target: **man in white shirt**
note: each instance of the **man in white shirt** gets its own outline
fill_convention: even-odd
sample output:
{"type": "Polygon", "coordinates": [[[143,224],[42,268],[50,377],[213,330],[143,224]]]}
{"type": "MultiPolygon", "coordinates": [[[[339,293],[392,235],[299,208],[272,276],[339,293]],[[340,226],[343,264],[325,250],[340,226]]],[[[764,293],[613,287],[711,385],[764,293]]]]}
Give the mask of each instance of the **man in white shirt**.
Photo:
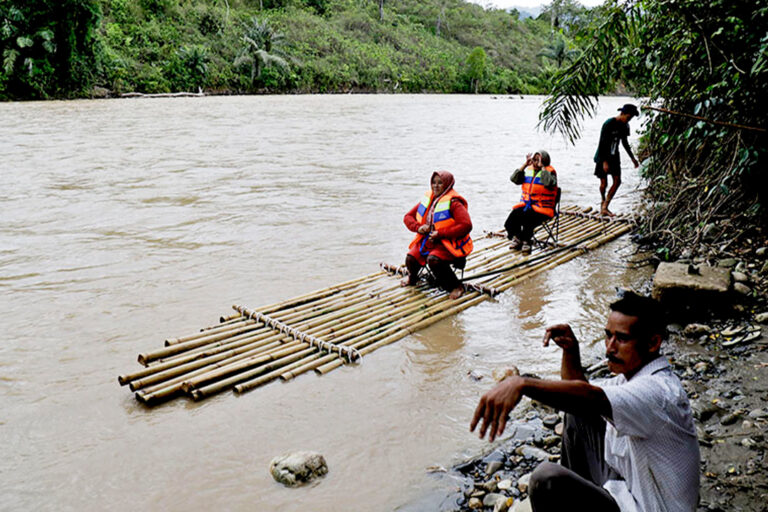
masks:
{"type": "Polygon", "coordinates": [[[481,420],[480,438],[488,431],[490,441],[503,432],[509,414],[524,395],[566,412],[566,423],[563,441],[561,464],[543,463],[532,474],[529,487],[533,511],[540,512],[569,509],[576,504],[582,510],[618,512],[695,511],[698,502],[700,454],[688,398],[666,359],[658,355],[665,328],[662,309],[656,301],[628,292],[613,305],[605,327],[608,367],[616,376],[608,380],[589,383],[582,369],[578,342],[567,323],[546,329],[544,346],[553,341],[562,349],[561,380],[557,381],[526,378],[518,376],[506,378],[480,399],[470,426],[472,432],[481,420]]]}

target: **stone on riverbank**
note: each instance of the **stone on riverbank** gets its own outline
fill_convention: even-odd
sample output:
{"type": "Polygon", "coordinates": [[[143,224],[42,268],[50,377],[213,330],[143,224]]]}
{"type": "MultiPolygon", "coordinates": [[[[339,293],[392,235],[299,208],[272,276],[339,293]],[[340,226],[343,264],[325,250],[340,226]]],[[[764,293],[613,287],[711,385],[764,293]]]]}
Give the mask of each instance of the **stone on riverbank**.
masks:
{"type": "Polygon", "coordinates": [[[692,311],[712,309],[713,304],[721,306],[728,303],[725,299],[731,287],[731,273],[728,268],[712,267],[701,265],[696,266],[677,263],[661,262],[658,267],[653,282],[652,296],[676,311],[692,311]]]}
{"type": "Polygon", "coordinates": [[[303,451],[290,454],[276,457],[270,462],[270,471],[274,479],[278,482],[291,487],[304,484],[324,475],[329,471],[325,460],[323,456],[317,452],[303,451]]]}

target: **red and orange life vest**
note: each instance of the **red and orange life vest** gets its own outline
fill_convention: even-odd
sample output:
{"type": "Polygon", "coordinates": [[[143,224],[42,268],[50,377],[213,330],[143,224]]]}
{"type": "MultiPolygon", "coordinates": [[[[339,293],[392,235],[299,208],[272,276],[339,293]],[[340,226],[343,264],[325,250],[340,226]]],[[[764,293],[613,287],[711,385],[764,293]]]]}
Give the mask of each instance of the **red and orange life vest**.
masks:
{"type": "MultiPolygon", "coordinates": [[[[450,208],[451,200],[455,198],[461,200],[466,204],[466,200],[452,189],[439,199],[435,207],[433,217],[433,226],[438,232],[456,224],[456,222],[451,215],[450,208]]],[[[468,234],[459,239],[441,238],[439,239],[452,255],[456,257],[464,257],[470,254],[473,249],[473,242],[468,234]]],[[[418,206],[415,218],[420,225],[423,225],[423,218],[431,203],[433,196],[431,189],[425,195],[418,206]]],[[[416,244],[420,244],[427,235],[417,234],[409,246],[411,248],[416,244]]]]}
{"type": "MultiPolygon", "coordinates": [[[[531,165],[525,171],[525,177],[522,186],[522,192],[520,202],[513,207],[514,210],[522,207],[526,210],[531,208],[538,213],[545,215],[551,218],[554,217],[557,192],[557,186],[547,187],[541,184],[540,177],[540,171],[535,171],[531,165]]],[[[556,171],[552,166],[547,166],[542,169],[553,173],[556,177],[556,171]]]]}

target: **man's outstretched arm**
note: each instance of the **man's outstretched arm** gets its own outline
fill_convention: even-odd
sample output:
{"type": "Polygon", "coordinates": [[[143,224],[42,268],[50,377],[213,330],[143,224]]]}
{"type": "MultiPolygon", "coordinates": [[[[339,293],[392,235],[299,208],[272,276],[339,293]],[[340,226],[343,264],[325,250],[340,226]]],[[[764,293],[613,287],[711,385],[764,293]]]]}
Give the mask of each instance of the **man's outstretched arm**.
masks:
{"type": "Polygon", "coordinates": [[[509,414],[519,402],[522,396],[526,396],[562,411],[580,415],[601,415],[608,418],[612,417],[610,402],[601,388],[594,386],[583,380],[567,380],[555,381],[515,376],[505,379],[481,398],[470,425],[470,431],[474,431],[478,423],[482,421],[479,434],[482,439],[489,431],[489,442],[493,440],[504,431],[509,414]]]}

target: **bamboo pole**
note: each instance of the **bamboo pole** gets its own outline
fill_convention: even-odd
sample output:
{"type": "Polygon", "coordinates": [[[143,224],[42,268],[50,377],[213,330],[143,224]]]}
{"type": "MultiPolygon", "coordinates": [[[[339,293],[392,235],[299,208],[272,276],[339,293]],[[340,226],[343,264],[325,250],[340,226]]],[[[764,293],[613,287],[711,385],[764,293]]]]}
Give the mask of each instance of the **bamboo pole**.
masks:
{"type": "Polygon", "coordinates": [[[234,325],[224,325],[224,326],[206,330],[196,333],[177,338],[169,338],[164,341],[164,346],[170,346],[210,337],[229,334],[234,332],[239,333],[245,327],[257,323],[252,320],[244,318],[234,325]]]}
{"type": "Polygon", "coordinates": [[[191,348],[198,347],[213,342],[222,340],[233,335],[258,329],[263,324],[253,323],[239,328],[233,331],[223,334],[216,334],[194,340],[181,344],[172,345],[152,352],[148,352],[143,354],[139,354],[138,359],[139,363],[145,365],[154,360],[171,355],[177,354],[191,348]]]}
{"type": "MultiPolygon", "coordinates": [[[[191,396],[196,401],[230,387],[234,384],[261,374],[265,371],[271,370],[277,367],[278,360],[263,367],[236,375],[232,377],[191,391],[191,396]]],[[[316,349],[312,347],[292,355],[279,361],[288,362],[292,360],[299,360],[307,354],[315,351],[316,349]]]]}

